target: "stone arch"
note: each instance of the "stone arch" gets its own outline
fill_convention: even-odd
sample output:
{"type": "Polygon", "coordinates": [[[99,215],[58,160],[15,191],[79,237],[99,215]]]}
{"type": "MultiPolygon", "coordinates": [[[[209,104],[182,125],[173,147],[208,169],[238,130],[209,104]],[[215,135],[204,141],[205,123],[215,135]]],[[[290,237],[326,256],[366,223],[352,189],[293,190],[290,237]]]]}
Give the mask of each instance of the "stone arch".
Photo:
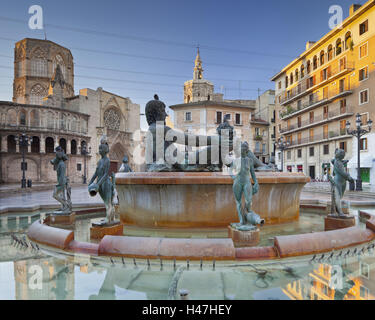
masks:
{"type": "Polygon", "coordinates": [[[125,154],[126,154],[125,149],[121,143],[120,142],[116,142],[111,148],[109,153],[109,157],[111,164],[111,171],[116,172],[118,172],[122,162],[122,160],[125,154]]]}
{"type": "MultiPolygon", "coordinates": [[[[6,182],[19,182],[22,177],[22,172],[21,168],[22,156],[20,155],[9,158],[6,164],[6,175],[7,173],[6,182]]],[[[26,179],[31,179],[35,181],[40,181],[40,165],[32,157],[25,155],[25,161],[27,164],[26,179]]]]}
{"type": "Polygon", "coordinates": [[[12,108],[7,110],[7,119],[6,121],[7,125],[15,125],[16,127],[17,123],[17,113],[15,109],[12,108]]]}

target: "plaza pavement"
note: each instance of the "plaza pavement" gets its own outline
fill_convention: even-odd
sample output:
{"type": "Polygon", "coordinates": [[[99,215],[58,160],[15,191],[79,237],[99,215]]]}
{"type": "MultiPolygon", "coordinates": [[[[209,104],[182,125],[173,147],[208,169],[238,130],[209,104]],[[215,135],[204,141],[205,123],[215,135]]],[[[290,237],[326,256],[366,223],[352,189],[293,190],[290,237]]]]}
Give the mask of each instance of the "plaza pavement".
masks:
{"type": "MultiPolygon", "coordinates": [[[[54,208],[60,205],[52,196],[54,185],[43,185],[44,190],[29,189],[25,192],[16,185],[12,186],[2,185],[1,189],[3,190],[0,194],[0,213],[4,213],[8,211],[15,211],[19,210],[23,211],[54,208]],[[7,187],[10,192],[5,192],[7,187]]],[[[315,183],[308,183],[304,188],[301,194],[301,203],[329,203],[331,199],[329,183],[319,182],[315,183]]],[[[87,191],[87,185],[76,185],[72,187],[72,201],[74,207],[94,207],[103,206],[103,202],[98,194],[94,197],[90,196],[87,191]]],[[[366,185],[363,192],[350,191],[346,191],[344,199],[352,205],[375,206],[375,190],[366,185]]]]}

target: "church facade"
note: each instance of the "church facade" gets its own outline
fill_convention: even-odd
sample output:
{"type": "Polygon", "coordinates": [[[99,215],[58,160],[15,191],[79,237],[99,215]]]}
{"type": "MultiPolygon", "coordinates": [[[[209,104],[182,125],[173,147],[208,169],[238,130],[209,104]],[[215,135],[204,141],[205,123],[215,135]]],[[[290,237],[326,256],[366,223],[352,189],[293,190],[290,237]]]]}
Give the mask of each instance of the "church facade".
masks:
{"type": "Polygon", "coordinates": [[[135,172],[140,169],[133,157],[138,145],[137,139],[134,134],[140,132],[140,107],[128,98],[117,95],[99,88],[95,90],[89,89],[81,89],[78,95],[74,95],[74,70],[73,57],[69,49],[63,47],[51,41],[35,39],[23,39],[15,44],[13,95],[13,101],[0,101],[0,182],[5,183],[20,182],[22,175],[21,164],[23,151],[25,155],[26,169],[26,179],[31,179],[35,182],[56,182],[56,173],[49,162],[54,156],[54,149],[59,145],[63,148],[68,156],[67,167],[67,173],[72,183],[82,183],[85,176],[88,181],[94,172],[100,156],[98,152],[99,140],[103,133],[107,135],[110,149],[111,171],[117,171],[125,154],[128,156],[130,165],[135,172]],[[30,145],[23,148],[18,145],[15,138],[23,133],[32,138],[30,145]]]}

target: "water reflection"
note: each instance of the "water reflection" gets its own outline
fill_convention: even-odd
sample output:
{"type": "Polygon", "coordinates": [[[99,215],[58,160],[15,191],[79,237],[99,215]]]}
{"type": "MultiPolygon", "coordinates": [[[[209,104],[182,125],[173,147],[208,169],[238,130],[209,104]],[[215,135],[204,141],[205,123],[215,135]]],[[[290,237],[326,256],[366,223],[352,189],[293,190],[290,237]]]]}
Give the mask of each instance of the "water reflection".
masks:
{"type": "MultiPolygon", "coordinates": [[[[375,300],[375,250],[367,250],[368,245],[348,253],[348,249],[341,255],[337,251],[333,259],[328,255],[320,261],[312,262],[307,259],[297,259],[293,261],[274,261],[270,263],[240,263],[232,265],[217,263],[215,268],[208,262],[204,262],[201,268],[199,263],[191,263],[188,269],[186,262],[177,262],[175,267],[171,261],[164,261],[162,269],[156,260],[149,265],[144,261],[138,261],[135,265],[131,259],[112,259],[113,263],[109,260],[88,257],[83,255],[72,256],[58,255],[54,253],[36,251],[31,248],[12,244],[12,234],[16,233],[20,237],[24,236],[23,232],[35,218],[25,216],[17,219],[8,219],[6,225],[3,218],[0,232],[0,299],[32,300],[37,299],[63,300],[78,299],[179,299],[178,292],[182,289],[189,290],[189,299],[236,299],[249,300],[253,299],[334,300],[375,300]]],[[[90,219],[84,219],[75,224],[79,241],[87,241],[89,234],[90,219]]]]}

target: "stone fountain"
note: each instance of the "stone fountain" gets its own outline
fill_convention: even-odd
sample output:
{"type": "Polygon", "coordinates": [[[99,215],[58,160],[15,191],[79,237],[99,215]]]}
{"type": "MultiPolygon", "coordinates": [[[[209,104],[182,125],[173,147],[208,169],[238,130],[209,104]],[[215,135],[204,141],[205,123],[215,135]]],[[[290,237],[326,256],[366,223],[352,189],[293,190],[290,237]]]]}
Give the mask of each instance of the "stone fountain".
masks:
{"type": "MultiPolygon", "coordinates": [[[[241,143],[234,135],[234,130],[226,121],[217,128],[217,136],[203,136],[187,134],[171,128],[165,125],[165,104],[155,96],[155,100],[148,102],[146,106],[146,115],[149,126],[147,137],[146,152],[147,172],[129,172],[116,174],[116,184],[119,200],[119,211],[122,224],[145,228],[226,228],[231,222],[238,221],[235,201],[232,189],[233,181],[228,173],[223,172],[222,168],[229,164],[228,153],[240,154],[239,150],[241,143]],[[176,145],[199,147],[193,154],[179,151],[176,145]]],[[[292,173],[274,172],[268,167],[263,165],[250,150],[248,156],[253,159],[260,191],[253,196],[252,208],[264,219],[266,224],[277,224],[299,220],[299,201],[302,188],[310,180],[302,173],[292,173]]]]}

